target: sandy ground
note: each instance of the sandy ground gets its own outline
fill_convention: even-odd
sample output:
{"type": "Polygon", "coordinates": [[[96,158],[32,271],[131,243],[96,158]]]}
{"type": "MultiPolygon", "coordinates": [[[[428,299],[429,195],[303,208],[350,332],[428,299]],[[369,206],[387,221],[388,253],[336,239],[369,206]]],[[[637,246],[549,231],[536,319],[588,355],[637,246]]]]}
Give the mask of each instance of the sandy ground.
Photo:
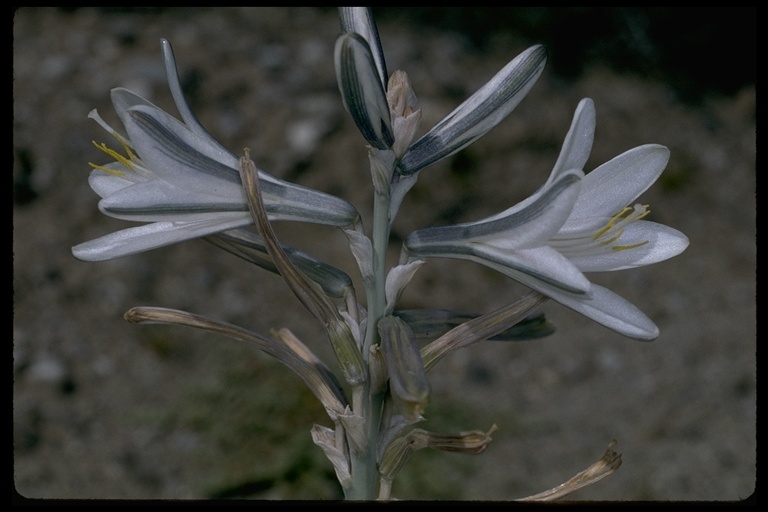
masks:
{"type": "MultiPolygon", "coordinates": [[[[87,183],[88,163],[106,161],[90,141],[107,142],[108,135],[85,117],[93,107],[117,126],[107,91],[125,85],[175,114],[165,83],[158,45],[161,36],[172,40],[189,100],[204,125],[235,154],[248,145],[258,165],[275,175],[345,197],[369,216],[370,188],[362,139],[341,106],[332,69],[332,50],[338,27],[334,12],[309,9],[243,9],[126,11],[21,9],[14,18],[13,407],[15,492],[25,498],[202,499],[221,497],[259,499],[324,499],[341,497],[329,465],[309,439],[311,423],[327,424],[324,414],[298,380],[267,357],[232,341],[182,329],[130,325],[122,320],[123,311],[141,304],[192,310],[258,331],[287,325],[325,358],[331,357],[318,328],[277,278],[199,240],[109,262],[83,263],[72,258],[70,246],[129,225],[101,215],[87,183]]],[[[518,109],[493,132],[461,154],[424,172],[393,229],[397,237],[425,225],[472,220],[505,209],[530,194],[546,179],[579,98],[589,96],[597,103],[597,137],[589,169],[630,148],[647,142],[667,145],[673,154],[665,174],[641,199],[651,206],[651,219],[681,229],[692,242],[685,254],[656,266],[592,277],[637,304],[660,326],[661,336],[651,344],[628,340],[552,302],[544,310],[558,331],[546,339],[521,343],[484,343],[455,354],[432,371],[433,398],[424,427],[439,431],[499,428],[488,451],[476,457],[418,451],[393,490],[402,499],[512,500],[555,486],[595,461],[615,437],[624,462],[616,474],[571,496],[579,500],[744,500],[756,487],[756,261],[755,88],[748,85],[729,95],[707,95],[692,105],[665,84],[616,73],[596,64],[570,80],[547,71],[518,109]]],[[[408,26],[391,17],[379,25],[390,69],[406,69],[422,102],[424,129],[432,125],[531,42],[500,35],[478,53],[456,32],[408,26]]],[[[526,290],[478,265],[436,260],[422,269],[404,297],[404,305],[482,312],[510,302],[526,290]]],[[[287,241],[354,272],[343,239],[334,231],[281,224],[279,231],[287,241]]]]}

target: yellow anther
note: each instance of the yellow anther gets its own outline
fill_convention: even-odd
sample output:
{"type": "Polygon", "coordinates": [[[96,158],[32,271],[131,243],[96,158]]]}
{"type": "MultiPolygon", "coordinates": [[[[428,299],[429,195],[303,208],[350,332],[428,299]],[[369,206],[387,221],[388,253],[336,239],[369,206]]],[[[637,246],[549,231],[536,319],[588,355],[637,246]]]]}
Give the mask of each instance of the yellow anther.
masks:
{"type": "Polygon", "coordinates": [[[621,251],[636,248],[645,245],[648,241],[641,242],[636,244],[626,245],[612,245],[620,239],[624,233],[623,225],[629,223],[642,219],[650,213],[647,205],[638,205],[631,207],[626,207],[610,219],[603,228],[597,231],[593,237],[593,241],[597,242],[600,246],[609,247],[613,251],[621,251]],[[616,232],[605,240],[599,240],[604,236],[610,233],[614,229],[616,232]]]}
{"type": "MultiPolygon", "coordinates": [[[[102,151],[113,158],[118,162],[130,170],[135,170],[131,161],[127,158],[123,156],[116,151],[111,149],[104,143],[99,144],[94,141],[92,141],[95,147],[102,151]]],[[[133,154],[128,150],[130,158],[135,158],[133,154]]],[[[127,147],[123,141],[118,137],[118,140],[127,147]]]]}
{"type": "Polygon", "coordinates": [[[89,165],[95,169],[120,177],[125,177],[125,173],[124,172],[108,168],[104,166],[99,165],[89,162],[89,165]]]}
{"type": "Polygon", "coordinates": [[[617,221],[626,213],[633,209],[629,207],[625,207],[625,208],[611,218],[607,224],[595,234],[594,238],[595,240],[599,238],[614,226],[617,221]]]}

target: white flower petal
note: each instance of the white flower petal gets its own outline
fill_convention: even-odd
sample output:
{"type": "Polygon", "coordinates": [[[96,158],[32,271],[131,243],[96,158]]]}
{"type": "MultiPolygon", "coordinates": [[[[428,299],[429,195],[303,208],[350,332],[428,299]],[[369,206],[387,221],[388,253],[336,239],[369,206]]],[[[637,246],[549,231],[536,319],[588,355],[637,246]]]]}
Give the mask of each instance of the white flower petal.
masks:
{"type": "Polygon", "coordinates": [[[213,158],[226,164],[226,159],[231,153],[224,147],[214,139],[202,125],[194,114],[186,101],[181,87],[172,47],[169,41],[165,39],[161,39],[161,46],[168,84],[175,104],[180,114],[185,126],[201,137],[207,139],[210,144],[218,149],[221,159],[213,158]]]}
{"type": "Polygon", "coordinates": [[[391,315],[399,299],[402,292],[407,285],[421,266],[426,263],[424,260],[414,260],[405,264],[393,266],[387,274],[385,285],[386,306],[385,315],[391,315]]]}
{"type": "Polygon", "coordinates": [[[538,290],[554,300],[623,335],[634,339],[650,341],[658,337],[659,331],[654,322],[635,306],[624,298],[601,286],[592,284],[591,293],[587,296],[575,296],[553,289],[548,291],[538,290]]]}
{"type": "Polygon", "coordinates": [[[248,225],[253,222],[250,213],[228,213],[212,214],[206,213],[199,216],[191,215],[184,222],[170,222],[166,221],[147,224],[111,233],[102,237],[80,244],[72,248],[73,255],[77,258],[84,261],[102,261],[138,253],[179,242],[248,225]]]}
{"type": "Polygon", "coordinates": [[[344,230],[349,242],[351,252],[357,262],[361,275],[365,280],[372,279],[373,273],[373,249],[371,239],[362,232],[355,229],[348,228],[344,230]]]}
{"type": "Polygon", "coordinates": [[[508,250],[517,247],[529,247],[546,242],[556,235],[569,216],[580,192],[582,173],[575,170],[562,175],[557,182],[548,184],[526,200],[500,214],[495,215],[475,224],[484,224],[487,235],[478,233],[473,238],[477,241],[508,250]]]}
{"type": "Polygon", "coordinates": [[[115,193],[125,188],[146,180],[144,177],[136,173],[126,172],[126,169],[119,164],[114,163],[101,166],[123,173],[123,176],[109,173],[96,169],[91,172],[88,179],[90,187],[101,197],[103,198],[115,193]]]}
{"type": "Polygon", "coordinates": [[[433,256],[448,253],[461,253],[468,245],[479,244],[493,246],[507,251],[544,244],[556,233],[568,217],[574,202],[578,196],[581,175],[580,171],[574,171],[561,177],[558,181],[543,188],[525,201],[501,213],[479,221],[468,223],[417,230],[406,237],[405,244],[409,251],[418,256],[433,256]]]}
{"type": "Polygon", "coordinates": [[[590,155],[593,143],[596,120],[596,115],[593,100],[584,97],[578,105],[573,118],[571,126],[565,138],[561,151],[548,181],[552,181],[568,170],[575,169],[583,169],[590,155]]]}
{"type": "Polygon", "coordinates": [[[99,207],[102,212],[112,217],[143,222],[151,222],[159,220],[169,220],[192,213],[217,212],[248,212],[244,197],[224,198],[181,189],[172,184],[157,179],[150,181],[134,184],[116,191],[103,199],[99,202],[99,207]]]}
{"type": "MultiPolygon", "coordinates": [[[[116,88],[111,91],[112,102],[121,120],[126,128],[133,122],[129,111],[136,109],[145,112],[154,117],[172,133],[181,138],[188,145],[193,147],[210,158],[229,167],[237,167],[238,159],[230,152],[224,148],[196,121],[195,130],[175,118],[147,100],[124,88],[116,88]]],[[[184,115],[186,109],[179,108],[184,115]]],[[[133,139],[129,129],[129,136],[133,139]]]]}
{"type": "Polygon", "coordinates": [[[161,109],[149,101],[135,93],[123,87],[112,88],[110,92],[110,97],[114,108],[119,117],[121,122],[126,125],[128,118],[128,110],[129,108],[141,105],[149,107],[161,111],[161,109]]]}
{"type": "Polygon", "coordinates": [[[576,266],[572,264],[570,260],[553,248],[546,246],[510,251],[504,251],[488,246],[479,245],[474,247],[472,253],[463,258],[482,264],[537,290],[537,283],[544,283],[555,288],[577,294],[589,293],[590,288],[590,282],[576,266]]]}
{"type": "Polygon", "coordinates": [[[177,120],[164,112],[144,106],[138,106],[130,108],[126,126],[132,145],[138,152],[146,167],[151,169],[161,178],[181,188],[197,192],[226,197],[241,197],[242,187],[237,169],[239,162],[232,155],[230,163],[225,164],[206,154],[206,145],[210,154],[210,145],[202,138],[192,133],[177,120]]]}
{"type": "Polygon", "coordinates": [[[486,266],[526,284],[540,280],[573,293],[586,293],[589,289],[589,282],[578,269],[562,254],[547,244],[567,218],[578,195],[581,175],[581,171],[571,171],[543,189],[522,209],[514,207],[501,214],[477,222],[418,230],[407,237],[404,244],[410,254],[419,257],[445,257],[471,260],[486,266]]]}
{"type": "Polygon", "coordinates": [[[653,264],[673,257],[683,252],[689,244],[688,238],[681,232],[665,225],[647,221],[636,221],[626,226],[618,244],[628,248],[620,250],[615,249],[607,253],[587,256],[570,256],[571,261],[583,272],[592,272],[621,270],[653,264]]]}
{"type": "MultiPolygon", "coordinates": [[[[238,171],[198,151],[194,144],[202,139],[188,130],[175,119],[163,112],[140,106],[129,109],[131,121],[127,127],[132,142],[139,152],[145,166],[152,169],[160,178],[182,189],[198,194],[210,195],[214,204],[239,198],[245,203],[242,186],[238,171]]],[[[360,216],[350,203],[334,196],[279,180],[259,171],[266,209],[272,220],[291,220],[339,226],[345,226],[354,222],[360,216]]]]}
{"type": "Polygon", "coordinates": [[[663,171],[669,158],[669,150],[662,145],[650,144],[631,149],[600,166],[585,176],[581,194],[575,205],[573,214],[566,224],[566,229],[580,222],[583,217],[612,216],[634,201],[654,183],[663,171]]]}

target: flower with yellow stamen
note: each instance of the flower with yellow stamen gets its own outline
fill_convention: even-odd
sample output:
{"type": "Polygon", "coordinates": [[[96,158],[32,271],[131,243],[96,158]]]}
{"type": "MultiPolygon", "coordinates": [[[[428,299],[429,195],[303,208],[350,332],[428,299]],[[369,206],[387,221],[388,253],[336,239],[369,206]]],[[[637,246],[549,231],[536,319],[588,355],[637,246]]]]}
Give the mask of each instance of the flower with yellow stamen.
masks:
{"type": "MultiPolygon", "coordinates": [[[[94,142],[97,148],[115,161],[105,164],[90,164],[94,168],[89,177],[89,185],[102,198],[98,207],[107,216],[149,224],[118,231],[73,247],[73,254],[81,260],[94,261],[111,259],[194,238],[206,236],[253,224],[240,178],[238,159],[211,137],[194,116],[183,97],[170,44],[163,39],[162,47],[168,81],[172,95],[183,121],[178,120],[143,98],[123,88],[112,89],[111,96],[114,107],[127,132],[127,136],[120,135],[93,110],[89,116],[117,139],[125,154],[94,142]]],[[[359,220],[359,214],[350,203],[334,196],[280,180],[262,171],[258,171],[266,210],[270,220],[289,220],[344,227],[354,224],[359,220]]]]}
{"type": "Polygon", "coordinates": [[[499,214],[476,222],[418,230],[407,237],[404,246],[409,259],[440,257],[468,259],[492,268],[628,337],[647,340],[658,336],[658,328],[648,317],[628,301],[608,290],[587,280],[583,272],[613,271],[647,265],[668,259],[682,252],[688,245],[687,237],[675,229],[643,219],[649,212],[647,205],[627,206],[655,182],[665,167],[669,157],[668,148],[658,145],[644,145],[629,150],[585,175],[581,171],[591,153],[595,124],[594,105],[590,99],[583,99],[579,104],[559,157],[547,182],[537,193],[515,206],[499,214]]]}

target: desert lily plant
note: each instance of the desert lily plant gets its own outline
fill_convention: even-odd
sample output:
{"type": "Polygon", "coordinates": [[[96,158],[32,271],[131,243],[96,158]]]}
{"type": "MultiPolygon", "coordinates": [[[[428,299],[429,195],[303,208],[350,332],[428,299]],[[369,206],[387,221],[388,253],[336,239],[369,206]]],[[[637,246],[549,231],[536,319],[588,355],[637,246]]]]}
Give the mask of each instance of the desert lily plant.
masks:
{"type": "MultiPolygon", "coordinates": [[[[93,166],[88,183],[101,198],[98,208],[108,216],[143,223],[73,247],[74,256],[87,262],[112,259],[199,237],[268,271],[278,273],[307,310],[319,321],[337,359],[329,366],[286,327],[265,335],[190,312],[154,307],[135,307],[124,315],[129,322],[184,325],[251,343],[295,372],[323,405],[330,423],[311,427],[311,437],[331,463],[347,500],[390,499],[394,480],[413,452],[423,448],[470,454],[484,452],[495,428],[443,433],[420,429],[430,397],[429,371],[448,353],[490,339],[521,340],[547,336],[553,329],[538,309],[550,298],[625,336],[645,341],[659,336],[657,326],[634,305],[609,290],[590,282],[585,273],[633,268],[668,259],[684,251],[689,241],[680,231],[645,220],[649,206],[632,203],[661,175],[670,153],[663,145],[637,146],[589,172],[583,170],[592,148],[596,111],[590,98],[580,101],[549,179],[531,197],[491,217],[463,224],[424,227],[405,237],[398,263],[389,268],[385,257],[390,241],[390,228],[406,195],[426,167],[465,148],[501,122],[519,104],[545,69],[546,50],[535,45],[516,57],[446,117],[419,137],[421,114],[418,99],[404,70],[388,74],[378,32],[370,8],[339,8],[341,33],[335,44],[335,69],[342,102],[367,144],[372,184],[373,215],[369,227],[349,201],[283,181],[256,167],[246,148],[239,158],[215,141],[197,120],[184,99],[170,42],[161,43],[168,81],[181,121],[125,88],[113,89],[112,101],[126,132],[113,129],[94,111],[89,115],[114,137],[118,151],[104,144],[95,145],[114,161],[93,166]],[[473,315],[437,309],[399,310],[398,299],[417,271],[432,258],[460,258],[477,262],[529,287],[532,292],[494,311],[473,315]],[[281,243],[271,226],[276,220],[332,225],[345,233],[365,287],[363,302],[347,273],[300,250],[281,243]]],[[[621,464],[621,456],[610,447],[597,462],[561,486],[523,499],[546,500],[558,498],[609,475],[621,464]]]]}

